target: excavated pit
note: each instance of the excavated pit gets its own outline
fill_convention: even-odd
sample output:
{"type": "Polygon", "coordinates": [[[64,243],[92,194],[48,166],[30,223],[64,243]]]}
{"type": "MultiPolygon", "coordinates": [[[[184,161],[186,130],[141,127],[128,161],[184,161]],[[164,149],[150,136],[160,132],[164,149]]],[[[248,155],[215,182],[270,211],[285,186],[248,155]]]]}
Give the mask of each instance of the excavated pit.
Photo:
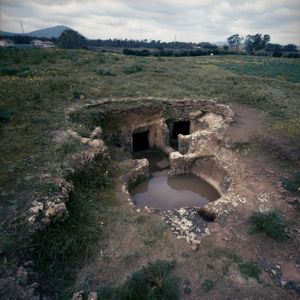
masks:
{"type": "Polygon", "coordinates": [[[200,208],[212,201],[214,201],[221,196],[215,188],[202,179],[194,175],[169,176],[163,175],[156,176],[144,181],[136,187],[135,187],[131,193],[134,202],[139,208],[150,207],[163,210],[172,210],[187,206],[200,208]]]}
{"type": "Polygon", "coordinates": [[[79,120],[93,125],[91,129],[100,128],[101,136],[108,148],[112,159],[119,162],[125,162],[130,170],[123,178],[125,186],[124,190],[127,194],[129,202],[140,208],[147,207],[163,210],[176,209],[182,207],[209,207],[211,203],[221,198],[228,191],[231,181],[226,162],[222,161],[221,152],[224,134],[228,126],[233,120],[233,112],[228,106],[217,104],[211,100],[204,101],[190,100],[139,100],[124,101],[102,100],[89,104],[77,111],[70,114],[71,119],[77,121],[79,120]],[[164,176],[156,176],[155,172],[165,171],[164,176]]]}

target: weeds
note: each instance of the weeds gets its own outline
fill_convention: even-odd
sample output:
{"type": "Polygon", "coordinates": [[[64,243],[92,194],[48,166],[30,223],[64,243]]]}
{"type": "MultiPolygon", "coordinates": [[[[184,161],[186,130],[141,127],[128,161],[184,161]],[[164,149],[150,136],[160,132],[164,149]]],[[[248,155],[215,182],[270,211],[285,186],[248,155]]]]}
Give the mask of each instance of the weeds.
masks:
{"type": "Polygon", "coordinates": [[[97,55],[97,60],[99,64],[101,64],[105,63],[105,56],[102,52],[98,52],[97,55]]]}
{"type": "Polygon", "coordinates": [[[98,75],[105,76],[116,76],[117,74],[112,70],[108,68],[100,68],[99,69],[98,68],[96,72],[98,75]]]}
{"type": "Polygon", "coordinates": [[[241,262],[241,258],[230,249],[222,248],[214,248],[216,249],[212,249],[208,252],[208,256],[213,258],[217,258],[219,259],[225,257],[229,260],[235,263],[237,263],[241,262]]]}
{"type": "Polygon", "coordinates": [[[137,300],[144,299],[151,300],[157,299],[174,300],[179,299],[179,283],[180,281],[178,277],[170,276],[170,272],[175,268],[175,261],[166,261],[159,260],[148,264],[132,274],[120,289],[119,295],[119,299],[126,300],[137,300]]]}
{"type": "Polygon", "coordinates": [[[232,146],[231,148],[232,150],[245,155],[249,154],[251,151],[251,147],[249,142],[235,142],[232,146]]]}
{"type": "Polygon", "coordinates": [[[261,270],[257,265],[257,264],[250,262],[243,262],[245,263],[240,263],[238,266],[241,273],[247,278],[253,278],[257,280],[258,282],[260,279],[261,270]]]}
{"type": "Polygon", "coordinates": [[[99,242],[102,236],[103,218],[103,203],[109,195],[108,191],[111,187],[113,183],[106,183],[99,187],[95,181],[97,171],[95,171],[94,176],[90,173],[88,179],[83,179],[84,174],[73,178],[76,189],[72,193],[68,202],[67,206],[70,217],[62,223],[55,223],[48,226],[43,232],[37,233],[34,239],[34,263],[35,267],[40,273],[47,284],[44,288],[51,294],[60,299],[69,299],[72,292],[76,271],[87,258],[98,248],[99,242]],[[107,193],[99,194],[99,191],[103,191],[105,188],[107,193]],[[96,193],[98,195],[97,201],[94,199],[96,193]]]}
{"type": "Polygon", "coordinates": [[[175,267],[175,261],[169,261],[157,260],[142,267],[138,270],[132,273],[122,285],[116,287],[109,285],[101,286],[97,289],[97,293],[100,299],[107,300],[142,300],[175,300],[179,299],[179,284],[181,279],[170,274],[175,267]]]}
{"type": "Polygon", "coordinates": [[[131,66],[129,66],[124,68],[123,72],[125,73],[123,74],[133,74],[139,72],[141,72],[143,70],[143,66],[139,64],[135,64],[131,66]]]}
{"type": "Polygon", "coordinates": [[[84,147],[79,140],[80,139],[70,138],[69,139],[65,141],[61,144],[58,147],[58,151],[61,152],[66,155],[71,153],[78,152],[78,151],[83,149],[84,147]]]}
{"type": "Polygon", "coordinates": [[[139,257],[141,255],[137,252],[128,252],[125,256],[124,254],[123,260],[126,264],[130,264],[131,263],[139,257]]]}
{"type": "Polygon", "coordinates": [[[287,235],[285,231],[286,225],[281,213],[279,210],[271,210],[273,211],[261,212],[255,212],[251,215],[250,220],[252,226],[250,230],[250,233],[261,232],[265,233],[268,236],[280,241],[285,240],[287,239],[287,235]]]}
{"type": "Polygon", "coordinates": [[[212,290],[215,286],[215,284],[211,279],[207,279],[203,282],[202,287],[202,289],[206,292],[208,292],[212,290]]]}
{"type": "Polygon", "coordinates": [[[73,127],[76,132],[82,137],[84,137],[89,138],[91,134],[91,130],[86,126],[81,124],[75,124],[73,127]]]}
{"type": "Polygon", "coordinates": [[[296,195],[300,195],[300,172],[296,172],[294,176],[288,179],[283,180],[283,185],[285,189],[296,195]]]}

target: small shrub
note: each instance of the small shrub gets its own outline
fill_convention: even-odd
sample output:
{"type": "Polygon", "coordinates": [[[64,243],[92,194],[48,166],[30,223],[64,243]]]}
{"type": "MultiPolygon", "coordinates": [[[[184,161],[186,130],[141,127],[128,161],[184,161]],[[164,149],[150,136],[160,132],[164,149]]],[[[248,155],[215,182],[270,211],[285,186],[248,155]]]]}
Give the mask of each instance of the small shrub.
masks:
{"type": "Polygon", "coordinates": [[[127,300],[141,300],[139,299],[152,300],[157,299],[174,300],[179,299],[179,283],[180,281],[178,277],[170,276],[170,272],[174,269],[175,265],[175,261],[166,261],[159,260],[148,264],[132,274],[120,289],[118,299],[127,300]]]}
{"type": "Polygon", "coordinates": [[[129,66],[123,69],[125,70],[123,72],[126,74],[131,74],[135,73],[140,72],[143,70],[143,66],[139,64],[134,64],[136,65],[129,66]]]}
{"type": "Polygon", "coordinates": [[[271,210],[273,211],[261,212],[255,212],[251,215],[250,220],[252,226],[250,230],[250,233],[260,232],[264,232],[267,236],[271,237],[277,240],[286,240],[287,236],[285,230],[286,226],[283,218],[279,210],[271,210]]]}
{"type": "Polygon", "coordinates": [[[238,266],[241,273],[247,278],[253,278],[259,281],[261,272],[261,270],[255,263],[247,262],[243,262],[245,263],[240,263],[238,266]]]}
{"type": "Polygon", "coordinates": [[[110,173],[106,170],[103,174],[100,174],[96,176],[95,182],[97,187],[102,190],[106,188],[113,183],[113,179],[110,173]]]}
{"type": "Polygon", "coordinates": [[[96,73],[99,75],[104,76],[116,76],[116,73],[111,70],[112,69],[104,68],[99,68],[101,69],[97,69],[96,73]]]}
{"type": "Polygon", "coordinates": [[[70,138],[70,139],[64,142],[60,145],[59,144],[58,150],[60,150],[65,154],[69,154],[73,152],[77,152],[81,147],[82,145],[79,140],[78,140],[74,138],[70,138]]]}
{"type": "Polygon", "coordinates": [[[59,192],[60,189],[59,186],[51,182],[41,182],[43,183],[39,183],[37,187],[37,190],[40,192],[46,193],[51,195],[59,192]]]}
{"type": "Polygon", "coordinates": [[[209,279],[206,279],[202,285],[202,289],[207,292],[212,290],[213,289],[215,285],[213,281],[209,279]]]}
{"type": "Polygon", "coordinates": [[[186,286],[183,290],[185,294],[190,294],[192,290],[189,286],[186,286]]]}
{"type": "Polygon", "coordinates": [[[127,264],[131,263],[140,256],[138,252],[128,252],[125,256],[124,254],[123,261],[127,264]]]}
{"type": "Polygon", "coordinates": [[[297,194],[295,195],[300,195],[300,172],[297,172],[294,176],[288,179],[283,180],[283,184],[284,188],[292,193],[297,194]]]}
{"type": "Polygon", "coordinates": [[[91,130],[86,126],[81,124],[75,124],[74,127],[73,127],[76,132],[82,137],[84,137],[89,138],[91,134],[91,130]]]}
{"type": "Polygon", "coordinates": [[[97,60],[99,64],[101,64],[105,63],[105,56],[102,52],[98,52],[100,53],[97,53],[97,60]]]}
{"type": "Polygon", "coordinates": [[[251,153],[251,147],[249,142],[235,142],[231,148],[233,150],[239,153],[247,155],[245,154],[248,154],[250,151],[251,153]]]}

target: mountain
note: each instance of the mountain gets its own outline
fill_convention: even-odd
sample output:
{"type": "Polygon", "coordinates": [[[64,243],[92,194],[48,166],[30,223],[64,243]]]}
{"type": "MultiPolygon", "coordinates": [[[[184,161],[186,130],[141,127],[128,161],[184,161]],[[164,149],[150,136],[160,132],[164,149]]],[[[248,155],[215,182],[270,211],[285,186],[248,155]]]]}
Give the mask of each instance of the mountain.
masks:
{"type": "Polygon", "coordinates": [[[18,35],[21,33],[14,33],[2,31],[0,31],[0,35],[3,36],[8,35],[9,36],[18,35]]]}
{"type": "Polygon", "coordinates": [[[33,31],[27,34],[27,35],[36,37],[40,37],[51,38],[51,37],[58,38],[64,30],[68,29],[72,29],[71,28],[66,26],[61,25],[57,25],[59,26],[56,26],[39,30],[33,31]]]}
{"type": "Polygon", "coordinates": [[[42,37],[49,38],[53,38],[51,37],[58,38],[64,30],[69,29],[73,29],[71,28],[63,25],[59,25],[57,26],[51,27],[38,30],[27,33],[22,34],[20,33],[13,33],[0,31],[0,35],[21,35],[32,36],[42,38],[42,37]]]}

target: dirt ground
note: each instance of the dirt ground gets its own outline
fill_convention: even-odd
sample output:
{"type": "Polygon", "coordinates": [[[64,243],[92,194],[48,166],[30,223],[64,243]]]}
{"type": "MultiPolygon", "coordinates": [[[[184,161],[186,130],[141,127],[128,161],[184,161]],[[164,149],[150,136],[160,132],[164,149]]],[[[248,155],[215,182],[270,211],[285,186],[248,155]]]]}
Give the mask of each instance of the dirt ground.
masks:
{"type": "Polygon", "coordinates": [[[78,274],[76,286],[77,290],[84,288],[88,281],[88,286],[92,290],[102,285],[115,285],[121,282],[131,273],[147,262],[159,259],[176,260],[177,266],[174,273],[182,279],[182,299],[298,299],[299,295],[300,273],[299,263],[300,253],[300,211],[292,203],[294,198],[282,188],[281,180],[293,171],[299,169],[299,162],[292,157],[286,158],[291,148],[284,148],[286,141],[279,140],[266,128],[262,120],[262,115],[254,109],[236,105],[232,107],[236,115],[234,123],[229,127],[226,137],[232,144],[237,145],[235,149],[237,162],[241,167],[242,175],[234,190],[247,201],[232,209],[228,214],[223,214],[213,222],[208,224],[210,234],[202,237],[201,244],[198,250],[194,250],[185,241],[177,239],[160,215],[154,214],[139,213],[130,207],[125,199],[120,198],[120,181],[116,186],[116,192],[119,198],[119,213],[105,226],[107,237],[97,253],[78,274]],[[249,234],[249,217],[254,210],[279,208],[288,222],[288,233],[290,238],[284,242],[279,242],[262,234],[249,234]],[[239,266],[246,262],[255,262],[262,270],[259,280],[244,275],[240,270],[239,266]],[[278,146],[276,152],[267,144],[270,140],[278,146]],[[280,149],[284,150],[285,156],[281,155],[280,149]]]}

